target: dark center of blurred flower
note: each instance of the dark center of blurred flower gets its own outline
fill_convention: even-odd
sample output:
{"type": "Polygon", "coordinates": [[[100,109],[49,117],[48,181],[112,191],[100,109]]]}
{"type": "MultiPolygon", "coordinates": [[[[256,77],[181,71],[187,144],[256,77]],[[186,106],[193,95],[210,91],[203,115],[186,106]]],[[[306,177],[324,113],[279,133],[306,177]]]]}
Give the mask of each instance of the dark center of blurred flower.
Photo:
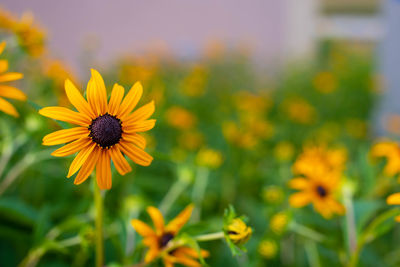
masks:
{"type": "Polygon", "coordinates": [[[159,241],[159,246],[162,248],[166,246],[169,242],[170,241],[174,238],[174,235],[171,233],[166,233],[162,235],[159,241]]]}
{"type": "Polygon", "coordinates": [[[109,148],[116,144],[120,141],[122,134],[122,130],[121,121],[116,117],[107,113],[94,119],[89,127],[90,132],[89,136],[95,142],[103,148],[109,148]]]}
{"type": "Polygon", "coordinates": [[[325,197],[327,194],[327,192],[325,188],[321,186],[317,186],[316,190],[318,195],[321,197],[325,197]]]}

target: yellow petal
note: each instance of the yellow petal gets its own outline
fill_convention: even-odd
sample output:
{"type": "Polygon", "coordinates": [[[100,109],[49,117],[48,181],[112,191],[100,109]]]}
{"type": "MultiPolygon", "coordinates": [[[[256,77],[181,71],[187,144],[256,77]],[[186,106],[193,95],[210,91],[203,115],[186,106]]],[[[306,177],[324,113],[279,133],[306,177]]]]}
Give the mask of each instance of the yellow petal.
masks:
{"type": "Polygon", "coordinates": [[[107,111],[107,94],[106,89],[103,78],[97,70],[91,69],[91,72],[95,87],[96,97],[95,101],[97,102],[97,105],[99,109],[100,114],[105,114],[107,111]]]}
{"type": "Polygon", "coordinates": [[[155,127],[156,120],[152,119],[152,120],[139,121],[135,123],[129,124],[128,126],[124,126],[124,123],[123,126],[123,131],[127,133],[131,133],[144,132],[150,130],[155,127]]]}
{"type": "Polygon", "coordinates": [[[84,114],[88,116],[89,118],[93,119],[96,117],[90,106],[83,97],[81,93],[69,79],[68,78],[65,82],[65,91],[68,98],[70,102],[79,112],[84,114]]]}
{"type": "Polygon", "coordinates": [[[94,143],[90,144],[81,150],[74,159],[70,166],[69,171],[67,176],[68,178],[75,174],[81,167],[87,159],[91,154],[94,149],[95,149],[96,145],[97,144],[94,143]]]}
{"type": "Polygon", "coordinates": [[[79,139],[68,144],[54,151],[54,152],[50,154],[57,157],[62,157],[70,155],[75,153],[88,145],[93,142],[88,137],[84,137],[84,138],[79,139]]]}
{"type": "Polygon", "coordinates": [[[121,138],[127,142],[133,143],[139,147],[139,148],[144,149],[146,146],[146,141],[144,137],[136,133],[132,133],[128,134],[129,133],[123,133],[121,138]]]}
{"type": "Polygon", "coordinates": [[[155,259],[156,259],[158,255],[161,252],[156,248],[158,247],[151,247],[148,251],[145,256],[145,263],[149,263],[155,259]]]}
{"type": "Polygon", "coordinates": [[[293,178],[289,183],[289,187],[300,190],[309,187],[310,182],[307,179],[303,178],[293,178]]]}
{"type": "Polygon", "coordinates": [[[130,143],[128,143],[123,140],[122,139],[119,145],[120,150],[126,155],[133,161],[138,164],[142,166],[148,166],[152,163],[153,157],[148,154],[144,151],[134,145],[130,143]]]}
{"type": "Polygon", "coordinates": [[[6,43],[7,42],[3,41],[0,43],[0,54],[2,54],[2,52],[3,52],[6,45],[6,43]]]}
{"type": "Polygon", "coordinates": [[[17,111],[12,104],[0,97],[0,111],[2,111],[6,113],[15,117],[18,117],[19,115],[17,111]]]}
{"type": "Polygon", "coordinates": [[[289,201],[290,205],[297,208],[302,207],[310,203],[311,201],[310,195],[306,193],[302,192],[298,192],[300,193],[295,193],[290,196],[289,201]]]}
{"type": "Polygon", "coordinates": [[[18,80],[23,78],[23,74],[15,72],[9,72],[7,73],[1,74],[0,77],[0,82],[6,82],[18,80]]]}
{"type": "Polygon", "coordinates": [[[400,193],[395,193],[391,195],[387,198],[387,200],[386,201],[388,205],[400,205],[400,193]]]}
{"type": "Polygon", "coordinates": [[[108,153],[108,150],[104,149],[102,149],[97,163],[96,169],[96,173],[97,183],[100,189],[110,189],[112,185],[111,167],[110,164],[110,157],[108,153]]]}
{"type": "Polygon", "coordinates": [[[108,109],[109,114],[114,115],[118,115],[117,113],[119,109],[120,105],[124,95],[124,91],[125,91],[123,87],[117,84],[114,84],[110,98],[108,109]]]}
{"type": "Polygon", "coordinates": [[[91,79],[90,77],[89,83],[88,81],[86,93],[87,99],[92,111],[94,112],[96,117],[103,114],[100,113],[100,109],[97,105],[96,96],[96,87],[92,77],[91,79]]]}
{"type": "Polygon", "coordinates": [[[124,122],[128,124],[139,121],[148,119],[154,112],[155,110],[155,106],[154,101],[151,101],[151,102],[145,105],[138,109],[128,116],[124,122]]]}
{"type": "Polygon", "coordinates": [[[20,90],[14,87],[6,85],[0,85],[0,96],[8,98],[15,99],[23,101],[27,98],[25,94],[20,90]]]}
{"type": "Polygon", "coordinates": [[[177,234],[186,222],[189,220],[193,210],[194,206],[193,204],[190,204],[177,216],[171,221],[170,221],[166,227],[166,231],[168,232],[172,232],[173,234],[177,234]]]}
{"type": "Polygon", "coordinates": [[[135,107],[139,101],[141,97],[143,92],[143,88],[140,82],[136,82],[132,87],[124,99],[120,107],[118,114],[120,118],[122,118],[130,113],[135,107]]]}
{"type": "Polygon", "coordinates": [[[93,171],[96,163],[100,154],[100,150],[102,149],[96,146],[91,155],[85,162],[81,168],[79,172],[74,181],[74,184],[78,185],[84,182],[89,176],[93,171]]]}
{"type": "Polygon", "coordinates": [[[83,114],[79,113],[63,107],[46,107],[39,110],[39,113],[44,116],[57,120],[63,121],[82,126],[88,127],[91,123],[91,119],[87,116],[83,114]]]}
{"type": "Polygon", "coordinates": [[[157,234],[161,235],[164,231],[164,220],[163,216],[159,210],[157,208],[153,207],[149,207],[148,206],[147,211],[151,218],[155,227],[157,234]]]}
{"type": "Polygon", "coordinates": [[[131,219],[131,224],[134,229],[135,229],[138,234],[144,237],[151,236],[155,235],[155,233],[151,227],[150,227],[145,223],[139,220],[135,219],[133,219],[132,221],[131,219]]]}
{"type": "Polygon", "coordinates": [[[109,149],[112,160],[118,172],[122,175],[124,175],[132,170],[129,164],[125,158],[122,154],[118,146],[115,146],[109,149]]]}
{"type": "Polygon", "coordinates": [[[0,60],[0,73],[2,73],[6,71],[7,71],[8,67],[8,61],[6,60],[0,60]]]}
{"type": "Polygon", "coordinates": [[[57,145],[70,142],[84,137],[89,135],[89,130],[85,127],[75,127],[75,128],[59,130],[54,132],[47,135],[43,138],[43,145],[49,146],[53,145],[57,145]]]}

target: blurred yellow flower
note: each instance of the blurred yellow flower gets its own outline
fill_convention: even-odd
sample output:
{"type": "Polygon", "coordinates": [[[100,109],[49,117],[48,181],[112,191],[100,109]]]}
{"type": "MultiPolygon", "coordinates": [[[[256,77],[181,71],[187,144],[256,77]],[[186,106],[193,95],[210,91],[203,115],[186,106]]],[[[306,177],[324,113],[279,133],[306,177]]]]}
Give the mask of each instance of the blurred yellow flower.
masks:
{"type": "MultiPolygon", "coordinates": [[[[15,117],[20,116],[14,106],[4,99],[3,97],[20,100],[22,101],[26,100],[26,96],[23,92],[16,88],[2,83],[18,80],[23,78],[23,75],[21,73],[13,72],[6,72],[8,69],[8,60],[0,60],[0,110],[6,113],[15,117]]],[[[5,42],[0,42],[0,56],[5,48],[6,44],[5,42]]]]}
{"type": "Polygon", "coordinates": [[[196,65],[189,74],[182,82],[181,87],[184,94],[191,97],[197,97],[203,95],[205,92],[205,88],[208,76],[208,72],[206,68],[205,67],[200,65],[196,65]]]}
{"type": "Polygon", "coordinates": [[[242,245],[246,243],[250,238],[252,234],[252,228],[247,225],[242,219],[238,218],[234,218],[227,227],[226,233],[231,241],[235,244],[238,245],[242,245]]]}
{"type": "Polygon", "coordinates": [[[292,143],[291,143],[287,141],[282,141],[278,143],[277,143],[274,149],[274,157],[279,161],[288,161],[292,159],[294,155],[295,149],[292,143]]]}
{"type": "Polygon", "coordinates": [[[239,147],[247,149],[252,149],[256,146],[258,142],[258,138],[251,133],[240,128],[235,122],[231,121],[228,121],[223,123],[222,128],[223,134],[226,140],[231,143],[239,147]]]}
{"type": "Polygon", "coordinates": [[[289,216],[284,212],[279,212],[272,217],[269,224],[271,231],[278,235],[282,234],[285,230],[289,222],[289,216]]]}
{"type": "Polygon", "coordinates": [[[181,133],[178,137],[178,143],[183,147],[186,149],[191,150],[195,150],[202,146],[204,142],[204,138],[203,134],[195,130],[189,130],[181,133]]]}
{"type": "Polygon", "coordinates": [[[107,93],[103,78],[97,71],[92,69],[92,75],[87,87],[87,102],[83,97],[80,92],[70,80],[65,80],[65,90],[68,98],[78,112],[62,107],[46,107],[39,110],[41,115],[57,120],[68,122],[80,126],[74,128],[60,130],[47,135],[43,139],[43,145],[49,146],[69,143],[51,153],[54,157],[62,157],[74,154],[79,151],[70,166],[67,177],[71,176],[78,172],[74,184],[82,184],[96,168],[97,185],[102,189],[110,189],[112,184],[111,169],[111,159],[121,176],[131,171],[131,167],[125,158],[125,154],[137,164],[144,166],[150,165],[153,159],[150,155],[145,152],[146,140],[139,133],[147,131],[153,128],[156,120],[147,120],[154,112],[154,102],[149,103],[131,113],[141,98],[143,91],[142,85],[138,82],[133,85],[131,89],[124,98],[125,89],[116,83],[114,86],[107,104],[107,93]]]}
{"type": "Polygon", "coordinates": [[[196,162],[199,166],[203,166],[205,167],[214,169],[219,167],[222,163],[223,162],[223,158],[221,152],[212,149],[206,148],[202,148],[197,154],[196,158],[196,162]]]}
{"type": "Polygon", "coordinates": [[[253,114],[261,114],[267,110],[272,104],[272,100],[268,97],[264,95],[260,95],[254,94],[248,91],[239,91],[235,96],[235,101],[236,105],[240,111],[245,112],[247,112],[253,114]]]}
{"type": "Polygon", "coordinates": [[[311,203],[313,204],[315,210],[320,213],[323,217],[329,219],[334,213],[341,215],[345,212],[344,206],[337,201],[335,196],[338,192],[340,188],[340,177],[337,173],[332,172],[319,175],[314,174],[310,174],[306,177],[300,177],[294,178],[288,183],[291,188],[301,191],[290,195],[289,202],[292,207],[299,208],[303,207],[311,203]]]}
{"type": "Polygon", "coordinates": [[[316,90],[322,93],[326,94],[331,93],[337,89],[338,85],[337,79],[333,73],[327,71],[324,71],[320,72],[315,76],[313,80],[313,84],[316,90]]]}
{"type": "Polygon", "coordinates": [[[385,175],[389,176],[393,176],[399,174],[400,172],[400,148],[398,143],[393,141],[382,141],[373,145],[373,146],[371,150],[371,156],[375,158],[378,157],[382,157],[386,158],[387,161],[383,171],[385,175]]]}
{"type": "MultiPolygon", "coordinates": [[[[388,205],[400,205],[400,193],[395,193],[389,196],[388,197],[386,201],[388,205]]],[[[399,215],[395,217],[395,220],[398,222],[400,222],[400,215],[399,215]]]]}
{"type": "Polygon", "coordinates": [[[278,204],[282,202],[284,197],[284,194],[283,189],[277,186],[267,186],[269,187],[265,187],[262,191],[262,198],[268,203],[274,204],[278,204]]]}
{"type": "Polygon", "coordinates": [[[42,54],[44,50],[45,46],[45,35],[44,31],[34,24],[34,17],[31,12],[27,12],[22,15],[21,20],[14,24],[14,31],[18,38],[20,44],[30,55],[34,56],[38,56],[42,54]]]}
{"type": "Polygon", "coordinates": [[[6,10],[2,8],[0,8],[0,27],[1,29],[12,30],[13,28],[14,22],[15,24],[16,19],[11,13],[6,10]]]}
{"type": "Polygon", "coordinates": [[[317,115],[315,108],[304,99],[299,97],[295,98],[292,98],[286,99],[283,103],[282,107],[285,113],[286,113],[290,120],[302,124],[309,124],[313,123],[316,119],[317,115]]]}
{"type": "Polygon", "coordinates": [[[345,148],[333,148],[329,149],[324,145],[319,145],[317,146],[309,146],[305,147],[301,155],[297,159],[292,168],[293,172],[296,174],[301,174],[307,176],[311,176],[315,175],[322,176],[326,173],[329,172],[341,173],[344,169],[347,158],[347,152],[345,148]]]}
{"type": "MultiPolygon", "coordinates": [[[[193,210],[193,205],[188,205],[185,209],[166,225],[165,225],[163,216],[157,208],[148,206],[147,211],[151,218],[155,229],[153,229],[148,225],[140,220],[134,219],[130,222],[139,235],[143,236],[143,242],[149,249],[145,256],[145,263],[149,263],[159,257],[163,258],[164,265],[169,267],[174,266],[174,263],[178,263],[187,266],[195,266],[193,267],[202,266],[196,260],[199,256],[195,249],[185,246],[173,247],[173,242],[174,239],[178,234],[181,229],[189,219],[193,210]],[[173,250],[169,250],[172,246],[173,250]]],[[[201,250],[202,257],[207,257],[209,254],[206,250],[201,250]]]]}
{"type": "Polygon", "coordinates": [[[278,251],[278,247],[277,243],[273,240],[269,239],[262,240],[258,247],[258,253],[263,257],[267,259],[271,259],[275,257],[278,251]]]}
{"type": "Polygon", "coordinates": [[[183,130],[187,130],[193,128],[197,121],[197,119],[194,114],[187,110],[181,107],[177,106],[173,106],[166,111],[166,119],[168,124],[173,127],[183,130]]]}

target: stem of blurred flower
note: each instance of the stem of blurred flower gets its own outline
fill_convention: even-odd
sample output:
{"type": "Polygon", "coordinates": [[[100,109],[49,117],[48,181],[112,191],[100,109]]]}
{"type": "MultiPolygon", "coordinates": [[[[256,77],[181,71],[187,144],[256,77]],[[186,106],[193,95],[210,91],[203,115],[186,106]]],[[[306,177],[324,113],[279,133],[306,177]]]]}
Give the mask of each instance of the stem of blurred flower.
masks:
{"type": "Polygon", "coordinates": [[[360,254],[365,244],[366,244],[373,241],[377,236],[374,232],[374,228],[375,229],[380,225],[386,221],[393,218],[394,217],[399,215],[400,211],[398,208],[396,208],[387,211],[374,218],[372,221],[363,232],[362,232],[357,245],[356,249],[352,255],[351,256],[350,262],[348,266],[351,267],[356,267],[358,264],[360,254]]]}
{"type": "Polygon", "coordinates": [[[320,267],[320,265],[318,251],[317,247],[315,242],[309,239],[305,241],[305,249],[309,263],[309,266],[312,267],[320,267]]]}
{"type": "Polygon", "coordinates": [[[202,167],[198,167],[197,169],[192,195],[192,200],[195,205],[195,208],[192,215],[192,222],[197,222],[200,220],[201,214],[201,206],[207,186],[208,183],[209,171],[207,168],[202,167]]]}
{"type": "Polygon", "coordinates": [[[222,231],[214,233],[200,235],[193,238],[197,241],[203,242],[206,241],[210,241],[214,240],[221,239],[225,238],[224,232],[222,231]]]}
{"type": "Polygon", "coordinates": [[[291,221],[288,226],[290,230],[302,236],[312,240],[316,242],[322,242],[325,238],[325,236],[317,232],[312,229],[305,226],[299,224],[294,221],[291,221]]]}
{"type": "Polygon", "coordinates": [[[351,257],[356,252],[357,248],[357,239],[356,226],[354,214],[354,208],[352,198],[353,194],[352,189],[349,185],[344,185],[342,189],[343,199],[344,204],[346,212],[345,214],[346,226],[347,242],[348,240],[349,257],[351,257]]]}
{"type": "Polygon", "coordinates": [[[92,179],[94,187],[93,189],[94,191],[95,211],[96,209],[95,216],[95,231],[96,235],[95,239],[96,249],[96,267],[102,267],[103,265],[104,258],[103,235],[103,200],[100,189],[99,188],[96,181],[96,178],[92,174],[92,179]]]}
{"type": "Polygon", "coordinates": [[[170,188],[169,190],[161,202],[160,206],[159,204],[159,209],[163,214],[167,214],[167,213],[172,205],[176,200],[184,191],[190,183],[192,180],[192,174],[189,168],[185,168],[185,167],[182,168],[178,167],[177,174],[178,178],[170,188]]]}
{"type": "Polygon", "coordinates": [[[28,167],[35,163],[48,159],[51,157],[50,152],[52,150],[48,149],[50,150],[45,150],[35,153],[28,153],[16,164],[11,168],[5,177],[2,181],[0,185],[0,195],[2,195],[9,186],[18,178],[21,173],[25,171],[28,167]]]}
{"type": "Polygon", "coordinates": [[[15,150],[16,150],[27,141],[27,135],[23,134],[25,135],[20,135],[15,138],[13,143],[11,136],[10,138],[9,135],[6,135],[3,140],[4,145],[1,156],[0,161],[0,177],[2,176],[3,172],[15,150]]]}

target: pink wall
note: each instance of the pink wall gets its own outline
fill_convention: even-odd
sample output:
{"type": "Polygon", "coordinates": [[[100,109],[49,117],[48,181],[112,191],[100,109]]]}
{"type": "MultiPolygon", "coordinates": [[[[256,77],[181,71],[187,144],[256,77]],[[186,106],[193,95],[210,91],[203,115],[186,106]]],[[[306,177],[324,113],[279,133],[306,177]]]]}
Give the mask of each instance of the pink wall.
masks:
{"type": "Polygon", "coordinates": [[[147,48],[150,44],[163,43],[180,55],[195,55],[211,40],[219,39],[233,46],[243,43],[249,43],[257,56],[270,58],[277,54],[281,51],[283,26],[282,19],[282,1],[270,0],[167,0],[163,1],[149,0],[102,0],[72,0],[68,1],[42,0],[29,1],[23,0],[3,0],[1,5],[12,12],[20,14],[24,11],[30,10],[34,13],[35,17],[48,31],[50,48],[54,54],[67,62],[74,67],[78,66],[78,59],[82,51],[84,40],[91,36],[98,40],[99,44],[97,60],[104,61],[128,51],[138,52],[147,48]]]}

